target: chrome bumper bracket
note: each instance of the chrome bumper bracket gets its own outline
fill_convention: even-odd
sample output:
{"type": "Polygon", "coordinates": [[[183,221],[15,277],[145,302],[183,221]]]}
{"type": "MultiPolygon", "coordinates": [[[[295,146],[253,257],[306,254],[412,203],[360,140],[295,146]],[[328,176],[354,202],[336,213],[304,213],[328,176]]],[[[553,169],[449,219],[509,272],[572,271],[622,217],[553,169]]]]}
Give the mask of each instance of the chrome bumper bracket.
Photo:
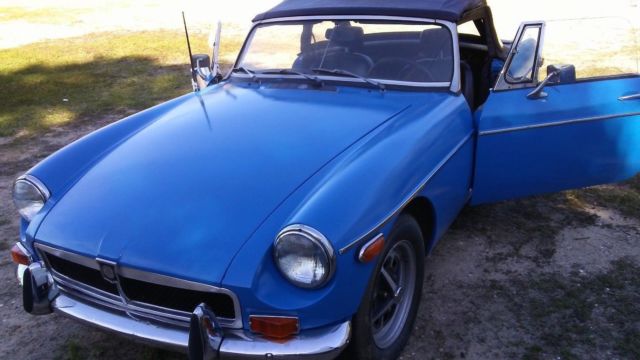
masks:
{"type": "Polygon", "coordinates": [[[221,345],[224,337],[222,329],[213,311],[204,303],[197,306],[191,317],[188,342],[188,355],[190,360],[209,360],[218,359],[219,351],[221,345]]]}
{"type": "Polygon", "coordinates": [[[26,312],[35,315],[45,315],[53,312],[52,303],[59,294],[59,292],[54,283],[48,271],[42,267],[40,263],[33,263],[25,269],[23,276],[23,306],[26,312]]]}

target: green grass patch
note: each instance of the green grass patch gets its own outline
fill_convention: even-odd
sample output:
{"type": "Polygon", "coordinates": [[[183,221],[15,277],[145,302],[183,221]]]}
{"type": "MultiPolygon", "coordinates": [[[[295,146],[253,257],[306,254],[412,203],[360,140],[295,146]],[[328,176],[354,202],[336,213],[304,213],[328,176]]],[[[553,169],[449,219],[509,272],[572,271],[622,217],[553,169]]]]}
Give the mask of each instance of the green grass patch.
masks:
{"type": "Polygon", "coordinates": [[[564,193],[554,194],[504,202],[497,204],[466,208],[463,213],[452,227],[452,231],[464,231],[470,234],[476,234],[487,238],[487,243],[492,251],[488,251],[486,259],[489,263],[497,265],[513,259],[528,260],[540,265],[546,264],[555,256],[557,235],[566,227],[577,226],[587,226],[595,224],[597,217],[585,211],[583,207],[578,204],[564,193]]]}
{"type": "MultiPolygon", "coordinates": [[[[141,32],[97,33],[75,38],[43,42],[12,49],[0,50],[0,110],[0,136],[10,136],[23,132],[29,134],[38,133],[51,127],[110,114],[125,114],[141,110],[188,92],[191,88],[187,53],[184,35],[176,31],[150,31],[141,32]]],[[[241,39],[227,40],[220,51],[224,54],[235,53],[240,46],[241,39]]],[[[196,35],[191,39],[195,49],[206,49],[206,35],[196,35]]]]}
{"type": "Polygon", "coordinates": [[[615,209],[624,215],[640,219],[640,174],[634,178],[624,183],[617,185],[610,185],[590,188],[583,190],[573,192],[574,196],[582,201],[605,207],[610,207],[615,209]]]}
{"type": "Polygon", "coordinates": [[[579,359],[591,354],[615,354],[614,358],[636,359],[640,357],[640,314],[636,307],[640,300],[640,267],[630,259],[620,259],[612,262],[609,270],[601,273],[592,274],[576,271],[568,276],[552,273],[544,273],[515,278],[502,282],[488,282],[486,289],[493,300],[505,304],[506,310],[512,312],[517,319],[520,329],[530,344],[523,344],[522,359],[579,359]]]}
{"type": "Polygon", "coordinates": [[[640,193],[640,174],[637,175],[637,176],[632,179],[628,181],[628,186],[635,191],[639,193],[640,193]]]}

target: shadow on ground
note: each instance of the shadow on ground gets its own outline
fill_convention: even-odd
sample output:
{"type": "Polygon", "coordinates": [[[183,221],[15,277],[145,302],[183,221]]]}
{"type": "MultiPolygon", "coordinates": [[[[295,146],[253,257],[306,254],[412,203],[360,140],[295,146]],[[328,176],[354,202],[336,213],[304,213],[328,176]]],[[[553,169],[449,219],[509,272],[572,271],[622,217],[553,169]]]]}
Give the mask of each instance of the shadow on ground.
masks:
{"type": "Polygon", "coordinates": [[[24,128],[33,132],[81,120],[88,120],[108,114],[126,115],[187,92],[190,86],[188,68],[182,65],[162,65],[151,57],[135,56],[114,59],[99,57],[88,62],[51,66],[40,64],[32,65],[13,72],[0,72],[0,92],[4,94],[0,99],[0,136],[10,136],[24,128]]]}

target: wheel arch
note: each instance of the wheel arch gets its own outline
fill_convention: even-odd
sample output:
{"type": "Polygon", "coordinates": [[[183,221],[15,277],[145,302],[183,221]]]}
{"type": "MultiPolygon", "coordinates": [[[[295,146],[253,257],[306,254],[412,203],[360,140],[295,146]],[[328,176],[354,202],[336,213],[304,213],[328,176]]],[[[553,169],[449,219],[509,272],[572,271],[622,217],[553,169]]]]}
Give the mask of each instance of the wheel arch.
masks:
{"type": "Polygon", "coordinates": [[[430,200],[425,197],[416,197],[407,204],[402,211],[401,214],[407,214],[413,217],[418,222],[424,239],[426,252],[428,253],[434,243],[436,231],[436,215],[435,208],[430,200]]]}

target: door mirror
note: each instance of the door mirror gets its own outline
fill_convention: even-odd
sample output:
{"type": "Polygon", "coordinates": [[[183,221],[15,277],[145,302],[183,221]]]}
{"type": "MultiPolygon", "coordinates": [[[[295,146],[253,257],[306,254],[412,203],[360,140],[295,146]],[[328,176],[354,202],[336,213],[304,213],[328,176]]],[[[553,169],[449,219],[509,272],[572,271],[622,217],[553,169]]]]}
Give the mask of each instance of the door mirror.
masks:
{"type": "Polygon", "coordinates": [[[547,69],[547,77],[541,82],[538,85],[532,92],[527,95],[527,99],[534,100],[546,98],[549,95],[543,91],[545,87],[550,84],[559,84],[574,83],[576,80],[575,66],[571,65],[550,65],[547,69]]]}
{"type": "Polygon", "coordinates": [[[566,84],[575,83],[577,78],[576,75],[576,70],[574,65],[549,65],[547,68],[547,75],[554,73],[556,73],[555,79],[553,79],[552,83],[557,84],[566,84]]]}
{"type": "Polygon", "coordinates": [[[209,43],[212,49],[213,60],[208,54],[195,54],[191,55],[191,47],[185,18],[183,12],[183,19],[185,30],[185,34],[187,38],[187,43],[190,56],[192,81],[193,90],[198,91],[214,83],[218,83],[222,78],[218,61],[219,57],[219,50],[221,27],[220,21],[214,34],[213,29],[209,39],[209,43]]]}
{"type": "Polygon", "coordinates": [[[195,70],[197,71],[211,68],[211,63],[209,55],[205,54],[194,54],[192,57],[192,61],[195,67],[194,71],[195,70]]]}
{"type": "Polygon", "coordinates": [[[213,78],[211,66],[211,61],[209,55],[205,54],[194,54],[192,57],[192,63],[194,68],[192,70],[195,75],[197,84],[199,89],[203,89],[211,82],[213,78]]]}

